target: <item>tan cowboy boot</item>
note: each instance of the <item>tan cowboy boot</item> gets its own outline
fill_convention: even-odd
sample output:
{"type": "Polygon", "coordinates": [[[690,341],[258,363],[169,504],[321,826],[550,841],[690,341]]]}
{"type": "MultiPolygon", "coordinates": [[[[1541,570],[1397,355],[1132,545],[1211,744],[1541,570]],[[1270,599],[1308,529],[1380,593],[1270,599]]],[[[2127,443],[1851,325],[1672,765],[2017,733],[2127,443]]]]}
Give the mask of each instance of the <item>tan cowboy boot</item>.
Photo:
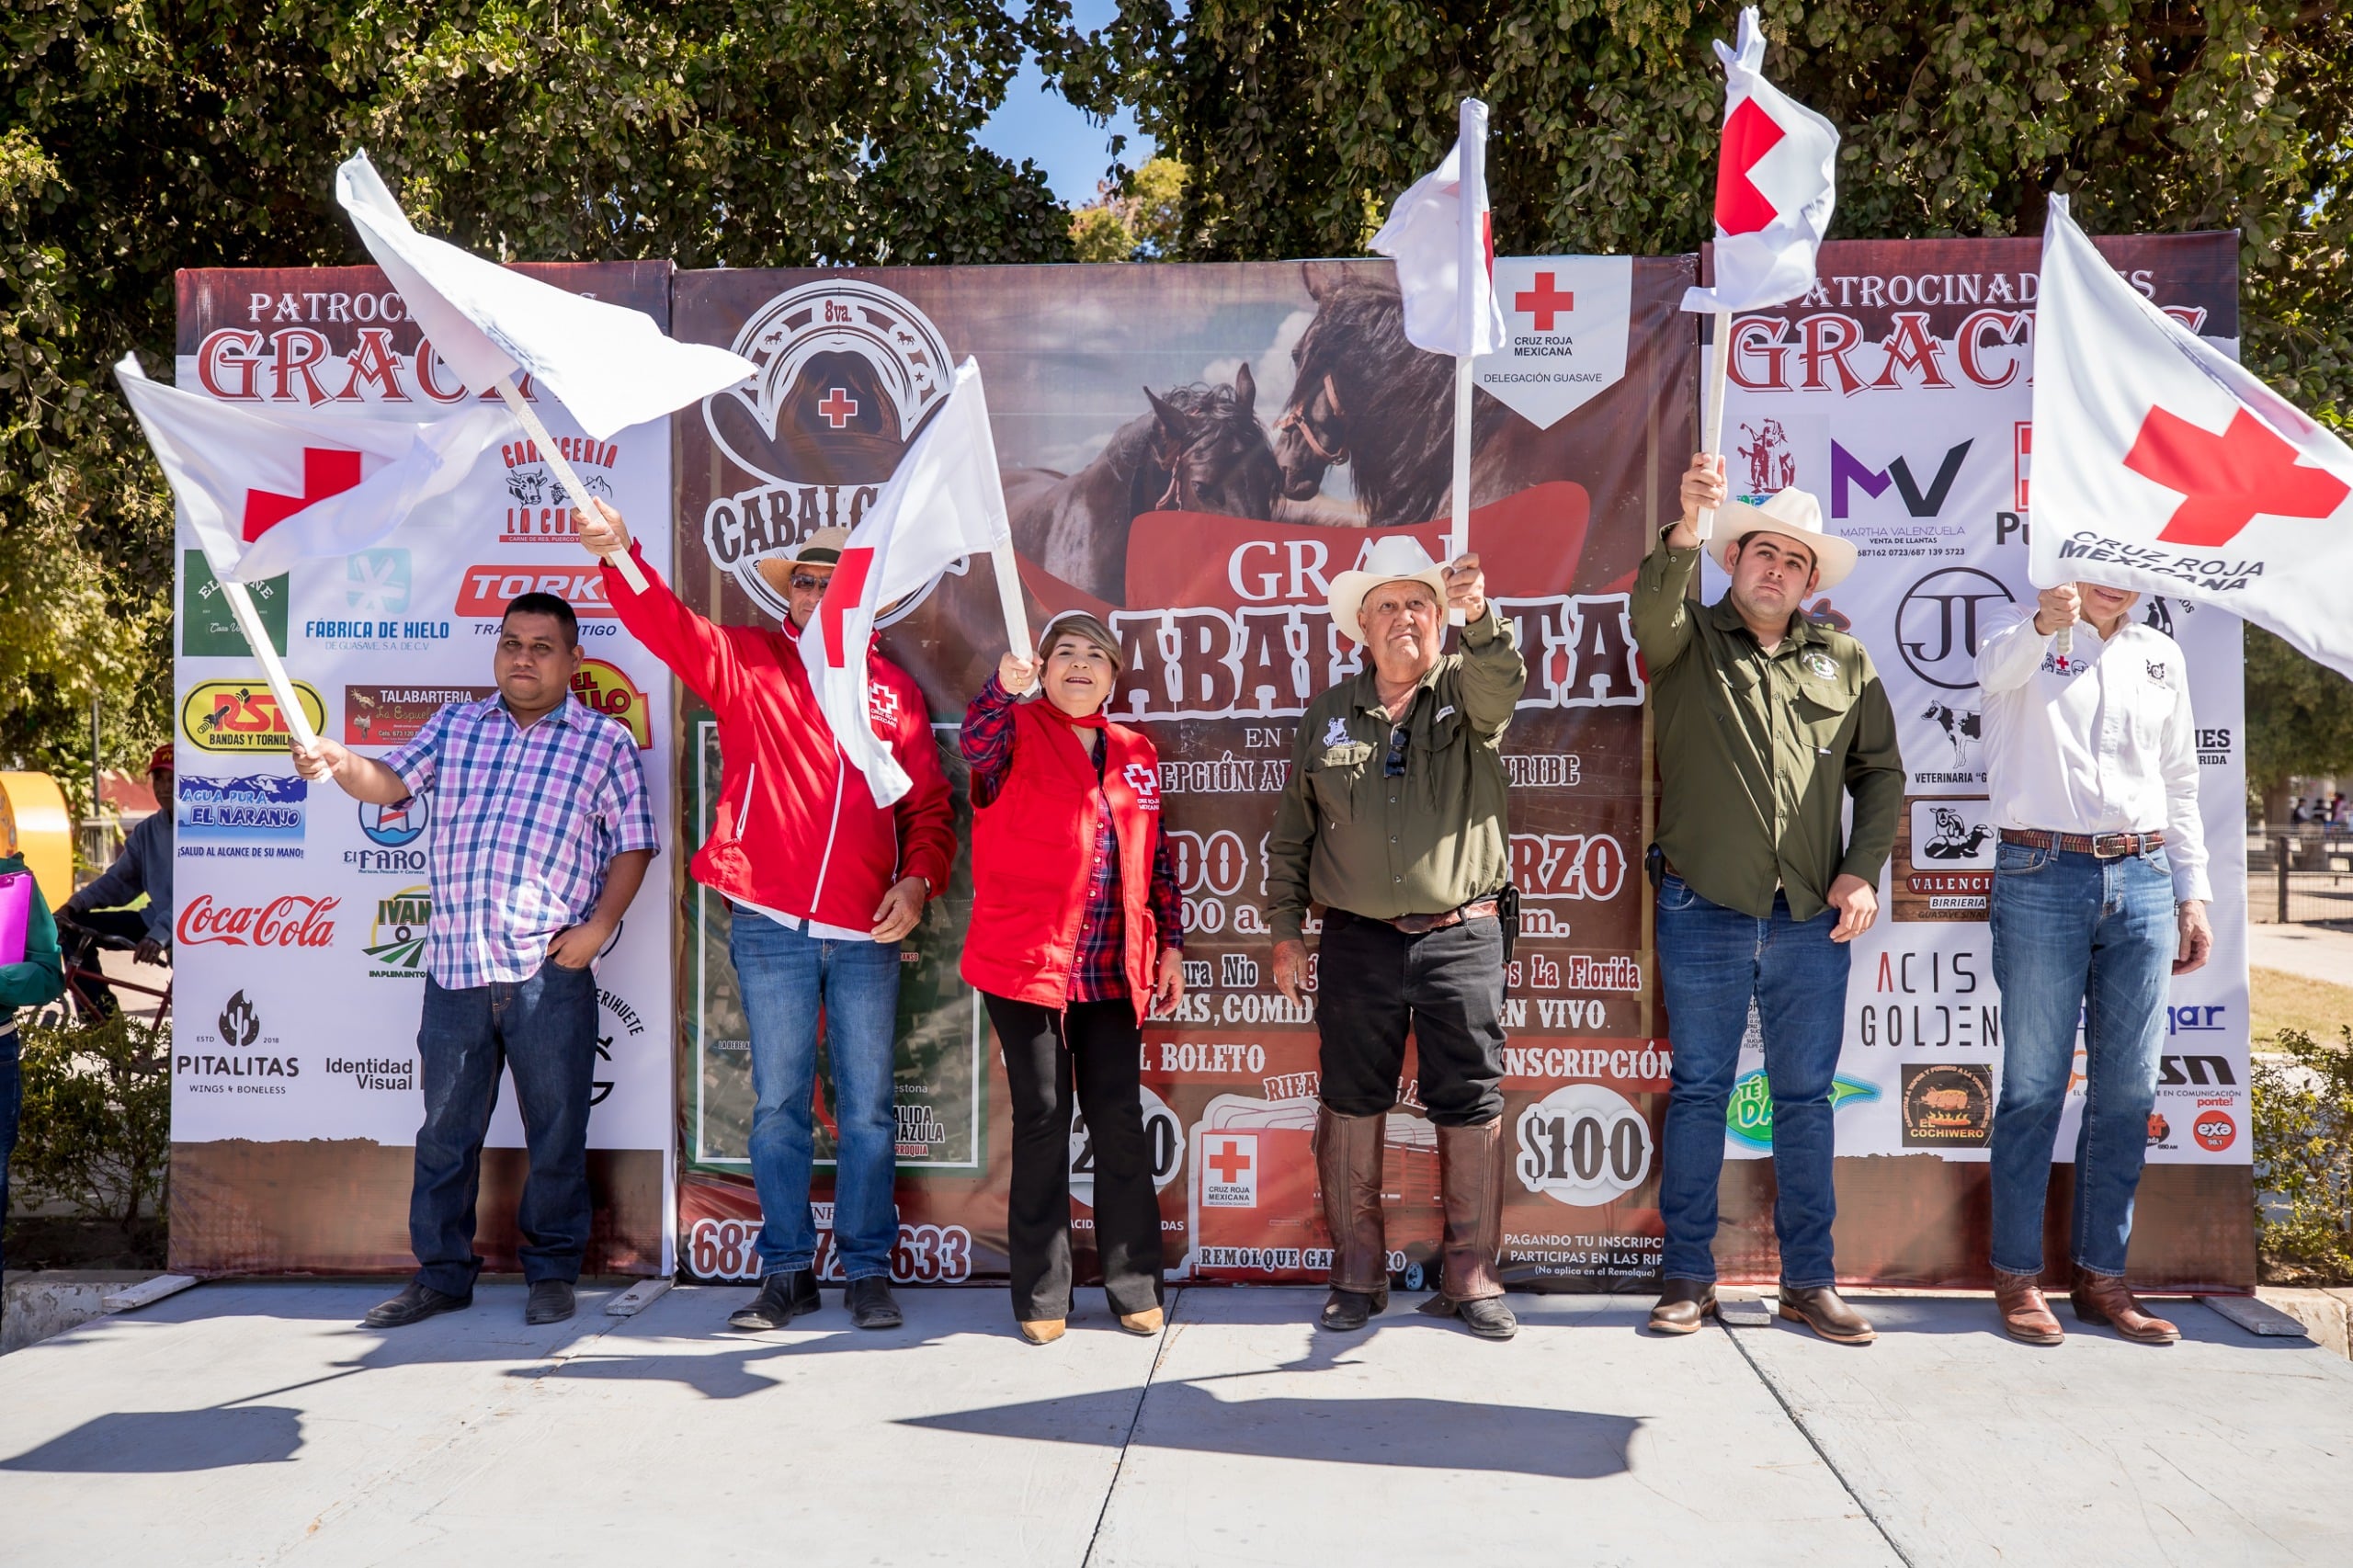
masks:
{"type": "Polygon", "coordinates": [[[2075,1266],[2069,1299],[2080,1322],[2112,1326],[2122,1336],[2136,1343],[2165,1345],[2177,1342],[2181,1335],[2176,1324],[2147,1312],[2131,1294],[2123,1278],[2097,1274],[2075,1266]]]}
{"type": "Polygon", "coordinates": [[[1389,1284],[1381,1199],[1381,1178],[1386,1114],[1349,1118],[1319,1105],[1314,1143],[1324,1214],[1334,1248],[1330,1277],[1331,1291],[1319,1319],[1323,1327],[1339,1332],[1358,1330],[1387,1307],[1389,1284]]]}
{"type": "Polygon", "coordinates": [[[2063,1341],[2062,1325],[2049,1309],[2035,1276],[2011,1273],[1995,1270],[1995,1301],[2006,1334],[2017,1340],[2037,1346],[2057,1346],[2063,1341]]]}
{"type": "Polygon", "coordinates": [[[1474,1336],[1500,1340],[1514,1336],[1517,1319],[1503,1301],[1504,1288],[1495,1270],[1501,1241],[1501,1118],[1473,1127],[1437,1127],[1445,1224],[1440,1292],[1420,1309],[1427,1314],[1458,1316],[1474,1336]]]}

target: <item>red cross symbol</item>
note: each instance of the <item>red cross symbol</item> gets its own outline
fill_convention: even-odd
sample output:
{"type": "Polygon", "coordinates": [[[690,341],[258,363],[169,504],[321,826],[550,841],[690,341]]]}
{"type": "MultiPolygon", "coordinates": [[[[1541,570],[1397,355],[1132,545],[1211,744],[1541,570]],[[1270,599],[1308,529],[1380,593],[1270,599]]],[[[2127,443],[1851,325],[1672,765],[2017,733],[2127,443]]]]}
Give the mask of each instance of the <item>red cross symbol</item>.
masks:
{"type": "Polygon", "coordinates": [[[844,624],[846,616],[859,606],[872,565],[874,551],[871,548],[844,550],[828,585],[819,611],[820,622],[826,640],[827,663],[834,668],[845,668],[844,624]]]}
{"type": "Polygon", "coordinates": [[[843,429],[849,419],[858,412],[859,406],[858,400],[849,396],[845,388],[837,386],[830,389],[825,399],[817,405],[817,410],[826,420],[830,427],[835,430],[843,429]]]}
{"type": "Polygon", "coordinates": [[[1574,292],[1557,292],[1554,272],[1538,272],[1535,290],[1518,291],[1514,296],[1515,312],[1532,314],[1536,332],[1554,331],[1556,315],[1574,311],[1574,292]]]}
{"type": "Polygon", "coordinates": [[[242,538],[249,544],[276,524],[315,503],[358,485],[361,478],[361,455],[356,450],[304,448],[303,452],[303,494],[296,497],[261,490],[247,490],[242,525],[242,538]]]}
{"type": "Polygon", "coordinates": [[[1244,1153],[1237,1142],[1229,1139],[1223,1142],[1222,1153],[1207,1162],[1223,1185],[1233,1185],[1242,1173],[1251,1168],[1253,1161],[1251,1156],[1244,1153]]]}
{"type": "Polygon", "coordinates": [[[1781,126],[1752,98],[1745,98],[1725,122],[1721,142],[1718,186],[1714,215],[1718,228],[1727,236],[1762,231],[1779,216],[1778,208],[1748,177],[1759,161],[1787,135],[1781,126]]]}
{"type": "Polygon", "coordinates": [[[2185,497],[2157,536],[2162,540],[2198,548],[2226,544],[2256,515],[2321,519],[2334,513],[2353,489],[2333,473],[2299,463],[2297,450],[2243,408],[2236,410],[2225,430],[2217,436],[2157,406],[2151,407],[2124,461],[2125,467],[2185,497]]]}

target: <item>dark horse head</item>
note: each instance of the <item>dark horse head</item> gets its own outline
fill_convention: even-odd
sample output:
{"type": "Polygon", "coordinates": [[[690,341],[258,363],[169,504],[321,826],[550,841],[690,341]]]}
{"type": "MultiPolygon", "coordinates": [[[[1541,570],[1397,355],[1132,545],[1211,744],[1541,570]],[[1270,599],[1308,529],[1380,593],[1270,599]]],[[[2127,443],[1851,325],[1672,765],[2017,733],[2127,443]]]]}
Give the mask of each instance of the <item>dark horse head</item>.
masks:
{"type": "Polygon", "coordinates": [[[1154,414],[1152,460],[1138,475],[1140,483],[1160,483],[1159,492],[1137,510],[1182,510],[1263,519],[1270,517],[1281,479],[1279,464],[1255,412],[1256,380],[1245,361],[1229,385],[1177,387],[1162,395],[1143,388],[1154,414]]]}
{"type": "MultiPolygon", "coordinates": [[[[1423,522],[1438,515],[1451,483],[1453,360],[1415,347],[1404,335],[1401,296],[1393,279],[1360,271],[1305,263],[1302,270],[1318,312],[1292,352],[1297,374],[1290,403],[1277,423],[1274,450],[1288,499],[1305,500],[1316,494],[1329,467],[1348,464],[1355,492],[1373,527],[1423,522]]],[[[1501,406],[1483,397],[1474,418],[1474,437],[1493,422],[1501,406]]]]}

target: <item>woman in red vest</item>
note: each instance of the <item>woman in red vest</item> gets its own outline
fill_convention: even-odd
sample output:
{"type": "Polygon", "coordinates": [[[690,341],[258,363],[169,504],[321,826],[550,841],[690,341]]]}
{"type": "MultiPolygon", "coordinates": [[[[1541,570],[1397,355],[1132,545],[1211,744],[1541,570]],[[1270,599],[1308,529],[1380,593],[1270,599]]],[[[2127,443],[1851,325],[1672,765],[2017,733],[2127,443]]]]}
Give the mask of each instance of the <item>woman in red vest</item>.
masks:
{"type": "Polygon", "coordinates": [[[1041,665],[1008,654],[969,708],[961,734],[973,804],[974,901],[961,973],[983,993],[1006,1060],[1015,1115],[1008,1229],[1013,1305],[1023,1336],[1040,1346],[1063,1336],[1072,1301],[1069,1151],[1074,1085],[1093,1151],[1095,1238],[1107,1295],[1123,1327],[1145,1335],[1160,1332],[1163,1259],[1154,1155],[1141,1113],[1141,1023],[1150,1011],[1172,1012],[1182,997],[1181,906],[1161,827],[1157,751],[1140,733],[1103,718],[1122,664],[1119,642],[1094,616],[1064,613],[1047,624],[1041,665]],[[1043,687],[1039,699],[1017,699],[1034,682],[1043,687]]]}

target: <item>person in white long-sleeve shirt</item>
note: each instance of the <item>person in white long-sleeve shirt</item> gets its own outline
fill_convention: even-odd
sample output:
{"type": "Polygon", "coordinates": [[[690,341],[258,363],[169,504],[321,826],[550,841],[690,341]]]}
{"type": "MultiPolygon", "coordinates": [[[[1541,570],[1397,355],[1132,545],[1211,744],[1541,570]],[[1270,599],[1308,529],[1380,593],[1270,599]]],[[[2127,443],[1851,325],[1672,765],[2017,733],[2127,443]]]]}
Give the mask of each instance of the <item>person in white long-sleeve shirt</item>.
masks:
{"type": "Polygon", "coordinates": [[[2212,945],[2194,725],[2183,651],[2169,635],[2130,618],[2139,595],[2081,582],[2041,591],[2034,611],[1995,622],[1981,641],[1977,659],[1994,822],[2000,835],[1991,902],[1994,973],[2002,994],[2006,1037],[2001,1086],[1991,1134],[1992,1256],[2005,1331],[2029,1344],[2057,1345],[2063,1334],[2041,1295],[2045,1205],[2056,1132],[2065,1104],[2081,1017],[2088,1086],[2077,1142],[2070,1241],[2071,1301],[2079,1322],[2109,1324],[2138,1343],[2173,1343],[2178,1330],[2143,1310],[2125,1285],[2126,1256],[2154,1096],[2169,976],[2200,968],[2212,945]]]}

